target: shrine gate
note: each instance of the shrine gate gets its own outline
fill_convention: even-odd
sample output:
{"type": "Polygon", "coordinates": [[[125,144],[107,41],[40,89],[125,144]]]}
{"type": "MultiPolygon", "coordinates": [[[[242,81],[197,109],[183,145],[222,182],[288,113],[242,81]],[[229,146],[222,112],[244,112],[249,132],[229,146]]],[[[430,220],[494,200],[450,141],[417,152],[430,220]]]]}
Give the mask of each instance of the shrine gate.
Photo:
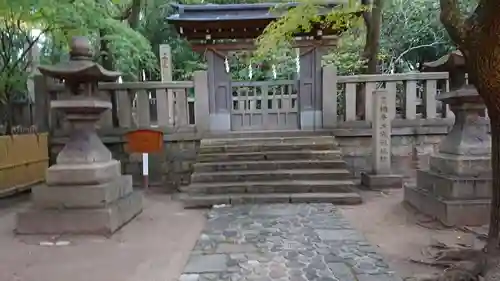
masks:
{"type": "MultiPolygon", "coordinates": [[[[287,80],[253,81],[231,81],[231,74],[226,68],[228,54],[233,51],[246,50],[255,50],[254,41],[270,23],[284,13],[273,11],[277,4],[259,3],[260,4],[188,5],[173,4],[178,13],[171,16],[167,20],[175,26],[179,34],[190,42],[192,48],[205,56],[208,66],[208,81],[210,124],[210,131],[286,130],[300,129],[311,130],[322,128],[322,72],[321,59],[327,48],[336,45],[339,30],[326,29],[316,24],[310,32],[297,33],[292,47],[299,49],[300,70],[297,79],[287,80]]],[[[329,3],[320,11],[321,15],[325,15],[339,4],[329,3]]],[[[286,10],[298,4],[289,3],[280,5],[286,10]]]]}

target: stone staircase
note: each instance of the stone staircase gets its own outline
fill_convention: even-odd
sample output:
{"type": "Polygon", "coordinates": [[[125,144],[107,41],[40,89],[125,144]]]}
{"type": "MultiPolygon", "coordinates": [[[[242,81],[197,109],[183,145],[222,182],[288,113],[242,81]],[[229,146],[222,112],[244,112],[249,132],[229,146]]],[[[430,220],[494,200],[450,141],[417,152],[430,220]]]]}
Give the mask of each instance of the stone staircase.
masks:
{"type": "Polygon", "coordinates": [[[361,203],[361,198],[357,192],[351,173],[347,169],[340,150],[333,136],[321,134],[314,132],[276,132],[254,133],[228,135],[223,138],[202,139],[199,153],[191,179],[191,184],[182,188],[181,200],[186,208],[205,207],[220,204],[272,203],[318,203],[357,204],[361,203]]]}

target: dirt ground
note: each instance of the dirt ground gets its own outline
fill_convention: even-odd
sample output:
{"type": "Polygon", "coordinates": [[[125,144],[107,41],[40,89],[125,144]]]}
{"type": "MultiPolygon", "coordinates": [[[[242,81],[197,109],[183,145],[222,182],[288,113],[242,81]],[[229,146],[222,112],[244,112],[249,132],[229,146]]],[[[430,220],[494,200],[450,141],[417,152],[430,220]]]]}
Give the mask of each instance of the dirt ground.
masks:
{"type": "MultiPolygon", "coordinates": [[[[16,237],[13,233],[15,212],[27,207],[29,197],[25,196],[7,200],[0,200],[0,281],[89,281],[175,281],[182,271],[192,248],[205,224],[204,210],[184,210],[179,203],[171,201],[169,195],[147,194],[145,202],[145,210],[140,216],[109,239],[98,237],[52,237],[32,236],[16,237]],[[45,245],[52,241],[61,241],[63,246],[45,245]]],[[[361,192],[366,202],[356,206],[341,206],[346,218],[372,242],[399,276],[404,277],[416,274],[439,272],[435,268],[410,262],[409,258],[421,259],[423,250],[435,240],[452,245],[456,243],[471,244],[481,247],[481,242],[472,234],[454,229],[446,228],[424,216],[420,215],[402,203],[403,190],[379,192],[361,192]]]]}
{"type": "Polygon", "coordinates": [[[458,243],[468,245],[472,247],[483,247],[483,242],[475,237],[477,235],[454,228],[447,228],[434,220],[420,214],[409,206],[403,203],[403,190],[392,190],[383,192],[363,191],[362,195],[365,201],[362,205],[341,207],[344,214],[354,227],[361,231],[371,243],[378,247],[379,251],[399,276],[406,277],[415,274],[426,274],[442,271],[429,266],[411,262],[410,259],[422,259],[425,255],[425,249],[432,243],[438,241],[450,245],[454,245],[458,243]]]}
{"type": "Polygon", "coordinates": [[[189,254],[200,234],[205,222],[205,216],[203,211],[195,210],[184,210],[178,202],[171,201],[168,195],[150,195],[145,196],[144,204],[145,208],[142,214],[109,239],[101,237],[53,237],[31,236],[16,237],[13,233],[15,213],[27,206],[28,198],[24,196],[8,200],[0,200],[0,281],[7,281],[133,281],[174,281],[181,274],[189,254]],[[48,243],[58,241],[64,245],[55,246],[48,243]]]}

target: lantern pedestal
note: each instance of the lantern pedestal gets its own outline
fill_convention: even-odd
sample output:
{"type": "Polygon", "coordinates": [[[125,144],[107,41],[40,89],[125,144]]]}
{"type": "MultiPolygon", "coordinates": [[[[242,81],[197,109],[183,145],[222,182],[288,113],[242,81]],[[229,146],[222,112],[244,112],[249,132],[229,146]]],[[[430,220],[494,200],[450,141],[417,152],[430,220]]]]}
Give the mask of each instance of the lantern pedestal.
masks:
{"type": "Polygon", "coordinates": [[[453,128],[441,142],[436,153],[431,154],[429,169],[417,171],[417,186],[406,186],[404,196],[405,201],[423,213],[437,219],[447,226],[483,225],[488,223],[491,192],[491,140],[488,130],[488,121],[485,117],[485,105],[474,86],[466,83],[466,75],[467,68],[464,57],[460,51],[454,51],[433,62],[423,64],[423,71],[435,72],[444,71],[449,72],[449,91],[441,93],[437,96],[438,100],[448,105],[455,117],[453,128]]]}
{"type": "Polygon", "coordinates": [[[64,100],[51,101],[51,107],[55,110],[62,112],[71,126],[71,136],[57,157],[56,163],[46,171],[46,186],[35,187],[32,191],[32,208],[24,212],[18,214],[16,232],[20,234],[49,234],[53,235],[70,234],[87,234],[110,235],[136,216],[142,211],[142,194],[133,191],[131,175],[122,175],[120,162],[113,159],[111,153],[96,134],[95,127],[103,112],[112,108],[111,102],[100,100],[95,97],[99,81],[115,81],[120,74],[105,70],[99,65],[91,61],[90,44],[87,38],[75,37],[71,43],[70,60],[55,66],[38,67],[43,75],[65,80],[65,85],[72,95],[64,100]]]}
{"type": "Polygon", "coordinates": [[[94,127],[102,112],[111,108],[111,103],[104,101],[87,99],[80,100],[55,101],[51,107],[63,112],[73,129],[69,140],[57,157],[57,163],[49,168],[46,175],[46,186],[34,187],[32,194],[33,208],[26,212],[18,214],[17,234],[60,234],[65,233],[110,235],[142,211],[142,195],[133,191],[131,175],[121,175],[121,165],[119,161],[113,159],[111,153],[96,134],[94,127]]]}
{"type": "Polygon", "coordinates": [[[420,211],[437,219],[447,226],[476,225],[483,225],[489,223],[489,210],[491,194],[491,140],[488,131],[488,121],[482,116],[486,108],[476,90],[472,87],[466,87],[440,95],[439,99],[448,104],[455,115],[455,122],[453,128],[441,142],[437,153],[431,156],[429,170],[417,170],[417,187],[405,187],[405,200],[420,211]]]}

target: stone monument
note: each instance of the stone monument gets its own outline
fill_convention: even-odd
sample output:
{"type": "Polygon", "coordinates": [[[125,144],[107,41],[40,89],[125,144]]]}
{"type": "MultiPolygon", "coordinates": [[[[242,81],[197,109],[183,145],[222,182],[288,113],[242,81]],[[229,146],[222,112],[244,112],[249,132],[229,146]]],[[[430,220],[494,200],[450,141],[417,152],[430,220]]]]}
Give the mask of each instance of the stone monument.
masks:
{"type": "Polygon", "coordinates": [[[449,71],[450,91],[439,95],[437,99],[449,105],[455,116],[455,122],[450,132],[441,142],[436,153],[431,156],[429,170],[417,170],[417,186],[409,186],[405,188],[405,201],[424,213],[436,218],[446,225],[480,225],[487,224],[489,220],[489,206],[491,194],[491,140],[488,130],[488,121],[485,117],[485,106],[473,85],[465,85],[466,77],[466,70],[464,58],[460,52],[456,51],[436,61],[424,65],[424,71],[449,71]]]}
{"type": "Polygon", "coordinates": [[[132,180],[130,175],[122,175],[120,162],[113,159],[111,153],[96,134],[95,125],[102,113],[111,108],[111,102],[97,99],[98,81],[114,82],[121,74],[106,70],[98,64],[91,61],[92,55],[89,39],[82,37],[74,37],[71,42],[70,60],[54,66],[40,66],[39,70],[45,76],[62,79],[71,96],[66,99],[51,101],[51,108],[63,112],[72,129],[69,140],[58,155],[55,164],[48,169],[46,175],[46,186],[35,187],[32,191],[32,208],[18,214],[16,232],[20,234],[93,234],[110,235],[132,219],[142,211],[142,195],[132,190],[132,180]]]}
{"type": "Polygon", "coordinates": [[[370,189],[402,188],[403,184],[403,177],[400,175],[393,174],[391,168],[391,122],[389,106],[389,93],[387,90],[377,90],[373,92],[373,115],[372,128],[373,132],[372,137],[372,169],[370,173],[361,173],[361,185],[370,189]]]}

